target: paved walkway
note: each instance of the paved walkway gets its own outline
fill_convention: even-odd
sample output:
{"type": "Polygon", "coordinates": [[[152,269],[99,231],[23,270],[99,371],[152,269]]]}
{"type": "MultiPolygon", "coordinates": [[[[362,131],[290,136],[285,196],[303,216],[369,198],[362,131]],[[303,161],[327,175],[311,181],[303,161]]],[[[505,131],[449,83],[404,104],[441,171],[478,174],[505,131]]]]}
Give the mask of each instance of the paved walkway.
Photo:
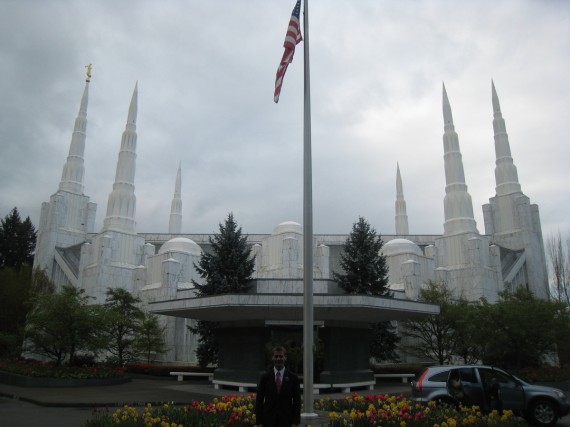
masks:
{"type": "MultiPolygon", "coordinates": [[[[179,382],[174,378],[136,378],[125,384],[110,386],[67,388],[40,388],[22,387],[0,384],[0,424],[4,427],[26,427],[38,425],[65,427],[78,427],[93,417],[93,409],[114,411],[114,409],[125,405],[140,406],[150,403],[154,405],[168,402],[178,405],[185,405],[194,400],[209,401],[215,397],[232,394],[245,395],[250,394],[228,389],[217,390],[206,380],[190,380],[179,382]]],[[[398,383],[378,383],[372,393],[397,394],[409,392],[409,385],[398,383]]],[[[314,396],[315,401],[326,396],[335,399],[342,398],[348,395],[347,393],[322,393],[314,396]]],[[[367,394],[372,392],[367,390],[356,390],[360,394],[367,394]]],[[[312,426],[319,425],[313,421],[312,426]]]]}
{"type": "MultiPolygon", "coordinates": [[[[232,394],[245,395],[249,394],[227,389],[217,390],[206,380],[187,380],[179,383],[175,378],[167,378],[139,377],[126,384],[111,386],[69,388],[42,388],[22,387],[0,384],[0,426],[6,427],[56,426],[61,427],[80,427],[88,420],[93,419],[93,410],[114,412],[116,408],[126,405],[143,406],[147,403],[155,405],[168,402],[183,406],[194,400],[209,401],[215,397],[232,394]]],[[[408,385],[397,382],[378,382],[374,391],[356,390],[360,394],[407,394],[410,390],[408,385]]],[[[336,399],[347,397],[348,393],[322,393],[314,396],[315,401],[325,397],[336,399]]],[[[559,421],[558,426],[570,426],[570,414],[559,421]]],[[[328,425],[312,420],[307,422],[314,427],[328,425]]]]}

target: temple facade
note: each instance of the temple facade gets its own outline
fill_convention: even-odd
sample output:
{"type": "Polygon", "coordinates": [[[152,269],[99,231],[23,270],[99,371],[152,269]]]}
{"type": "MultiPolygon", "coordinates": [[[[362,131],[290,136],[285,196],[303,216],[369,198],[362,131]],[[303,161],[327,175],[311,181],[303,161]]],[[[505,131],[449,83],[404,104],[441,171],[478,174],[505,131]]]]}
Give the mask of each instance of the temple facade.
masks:
{"type": "MultiPolygon", "coordinates": [[[[136,227],[136,201],[134,180],[136,167],[138,88],[134,88],[119,149],[114,185],[109,195],[102,229],[94,230],[96,206],[84,192],[84,153],[86,140],[89,78],[84,89],[59,187],[47,202],[42,203],[34,266],[42,268],[56,285],[70,284],[81,288],[98,303],[104,302],[107,289],[111,287],[125,288],[149,304],[194,296],[193,280],[201,282],[194,267],[203,252],[209,250],[209,235],[186,233],[182,231],[181,168],[179,164],[170,211],[165,206],[165,222],[169,224],[167,233],[138,234],[136,227]]],[[[402,175],[398,164],[396,169],[395,234],[382,236],[385,244],[382,251],[389,265],[389,283],[397,299],[416,301],[420,288],[430,281],[444,281],[458,297],[473,301],[483,297],[493,303],[501,290],[525,287],[541,298],[548,298],[548,279],[538,206],[531,204],[529,198],[522,193],[494,83],[492,89],[493,122],[496,158],[496,192],[483,207],[485,233],[481,234],[474,219],[472,202],[465,179],[458,135],[455,130],[450,102],[443,86],[443,147],[446,184],[442,235],[410,235],[402,175]]],[[[277,289],[286,294],[298,288],[303,276],[303,230],[301,224],[287,221],[277,225],[271,234],[247,234],[255,260],[256,287],[277,289]]],[[[340,258],[347,234],[313,235],[313,278],[329,290],[333,288],[332,271],[338,271],[340,258]]],[[[162,316],[168,327],[169,352],[162,356],[165,361],[176,363],[195,363],[196,337],[186,328],[195,320],[174,316],[162,316]]]]}

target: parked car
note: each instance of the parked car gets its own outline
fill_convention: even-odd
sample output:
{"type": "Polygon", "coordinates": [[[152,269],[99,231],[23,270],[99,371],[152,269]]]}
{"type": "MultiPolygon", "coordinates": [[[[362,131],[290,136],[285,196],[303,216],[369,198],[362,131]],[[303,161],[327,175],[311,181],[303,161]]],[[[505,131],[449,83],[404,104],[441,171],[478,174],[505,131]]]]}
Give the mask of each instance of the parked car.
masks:
{"type": "Polygon", "coordinates": [[[430,366],[422,374],[417,381],[411,381],[411,398],[417,403],[424,403],[430,401],[438,401],[454,405],[461,403],[465,405],[477,405],[485,411],[490,411],[494,409],[512,410],[516,414],[521,415],[534,425],[543,426],[550,426],[555,424],[559,418],[570,412],[570,404],[564,392],[555,388],[531,384],[501,369],[490,366],[475,365],[453,366],[430,366]]]}

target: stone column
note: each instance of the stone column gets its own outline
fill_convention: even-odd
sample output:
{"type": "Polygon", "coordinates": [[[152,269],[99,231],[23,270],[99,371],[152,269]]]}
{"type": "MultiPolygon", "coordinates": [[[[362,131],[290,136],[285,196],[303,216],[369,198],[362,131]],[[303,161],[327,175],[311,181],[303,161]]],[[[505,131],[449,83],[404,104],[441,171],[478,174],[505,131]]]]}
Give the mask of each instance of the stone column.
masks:
{"type": "Polygon", "coordinates": [[[335,384],[350,383],[375,380],[369,364],[370,352],[369,346],[372,338],[371,329],[366,325],[362,327],[353,327],[331,326],[322,329],[319,334],[322,337],[324,345],[324,370],[320,374],[319,383],[335,384]]]}
{"type": "Polygon", "coordinates": [[[223,325],[216,330],[216,338],[219,344],[219,352],[218,367],[214,373],[214,380],[220,380],[253,383],[257,383],[260,374],[266,370],[265,355],[265,344],[269,339],[269,329],[262,326],[223,325]]]}

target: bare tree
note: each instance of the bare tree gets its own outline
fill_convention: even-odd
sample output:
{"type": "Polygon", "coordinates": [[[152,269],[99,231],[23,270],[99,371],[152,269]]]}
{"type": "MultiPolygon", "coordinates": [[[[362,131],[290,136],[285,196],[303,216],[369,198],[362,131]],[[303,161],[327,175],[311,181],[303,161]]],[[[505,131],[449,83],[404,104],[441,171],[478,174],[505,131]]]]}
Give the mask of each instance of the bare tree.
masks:
{"type": "Polygon", "coordinates": [[[566,237],[565,243],[563,240],[560,231],[555,235],[549,236],[546,243],[547,251],[550,260],[553,277],[553,287],[552,292],[555,299],[570,306],[570,235],[566,237]]]}

